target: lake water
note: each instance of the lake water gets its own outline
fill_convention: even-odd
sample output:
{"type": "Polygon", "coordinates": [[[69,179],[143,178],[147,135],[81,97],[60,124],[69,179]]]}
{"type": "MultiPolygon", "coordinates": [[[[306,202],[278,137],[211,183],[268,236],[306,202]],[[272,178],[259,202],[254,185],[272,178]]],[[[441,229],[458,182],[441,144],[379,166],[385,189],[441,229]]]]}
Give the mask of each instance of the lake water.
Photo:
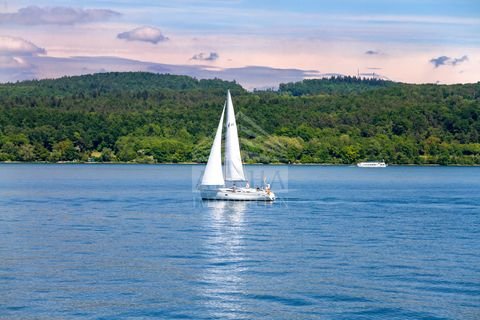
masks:
{"type": "Polygon", "coordinates": [[[267,171],[272,180],[272,188],[278,191],[279,200],[273,204],[234,202],[202,202],[193,191],[201,166],[175,165],[36,165],[4,164],[0,166],[0,319],[146,319],[150,318],[219,319],[480,319],[480,168],[444,167],[389,167],[385,169],[367,169],[351,167],[294,166],[247,166],[248,171],[267,171]]]}

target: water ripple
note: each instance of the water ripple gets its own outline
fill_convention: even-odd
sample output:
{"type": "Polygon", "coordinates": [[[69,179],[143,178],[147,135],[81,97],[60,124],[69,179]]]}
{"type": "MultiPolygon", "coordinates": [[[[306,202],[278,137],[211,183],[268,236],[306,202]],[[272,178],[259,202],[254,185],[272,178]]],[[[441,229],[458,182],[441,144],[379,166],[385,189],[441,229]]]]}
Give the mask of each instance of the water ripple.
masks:
{"type": "Polygon", "coordinates": [[[476,319],[480,313],[480,195],[480,170],[476,168],[388,168],[382,171],[368,171],[345,167],[289,166],[288,190],[279,191],[280,201],[271,204],[202,202],[192,190],[192,166],[74,166],[8,165],[0,164],[0,177],[16,177],[0,181],[0,318],[5,319],[300,319],[476,319]]]}

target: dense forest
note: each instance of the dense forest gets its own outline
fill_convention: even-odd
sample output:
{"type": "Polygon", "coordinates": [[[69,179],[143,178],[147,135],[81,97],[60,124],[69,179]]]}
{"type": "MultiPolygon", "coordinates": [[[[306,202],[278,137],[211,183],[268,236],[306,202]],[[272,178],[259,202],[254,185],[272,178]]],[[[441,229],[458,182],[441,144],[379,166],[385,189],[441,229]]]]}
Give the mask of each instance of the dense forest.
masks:
{"type": "Polygon", "coordinates": [[[231,90],[236,111],[244,161],[250,163],[329,163],[348,164],[363,160],[384,160],[391,164],[480,164],[480,83],[457,85],[417,85],[351,77],[337,77],[329,79],[315,79],[279,85],[279,91],[262,91],[248,92],[236,83],[219,80],[198,80],[186,76],[164,75],[137,72],[133,73],[106,73],[49,80],[27,81],[0,85],[0,161],[116,161],[146,163],[161,162],[206,162],[223,105],[227,88],[231,90]]]}

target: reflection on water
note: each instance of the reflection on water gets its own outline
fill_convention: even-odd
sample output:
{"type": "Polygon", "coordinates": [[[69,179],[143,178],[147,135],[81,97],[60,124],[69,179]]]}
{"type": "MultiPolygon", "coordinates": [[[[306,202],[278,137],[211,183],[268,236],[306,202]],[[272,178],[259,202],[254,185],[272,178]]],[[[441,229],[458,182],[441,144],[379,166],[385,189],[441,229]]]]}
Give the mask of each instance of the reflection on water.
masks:
{"type": "Polygon", "coordinates": [[[208,216],[206,220],[208,224],[205,228],[209,233],[204,244],[208,262],[205,267],[202,279],[204,283],[202,294],[205,298],[206,308],[209,309],[214,317],[225,318],[239,318],[242,313],[245,313],[239,300],[239,296],[243,293],[245,284],[242,275],[247,269],[244,263],[245,257],[244,233],[245,231],[245,212],[247,203],[241,202],[210,201],[202,203],[208,216]]]}

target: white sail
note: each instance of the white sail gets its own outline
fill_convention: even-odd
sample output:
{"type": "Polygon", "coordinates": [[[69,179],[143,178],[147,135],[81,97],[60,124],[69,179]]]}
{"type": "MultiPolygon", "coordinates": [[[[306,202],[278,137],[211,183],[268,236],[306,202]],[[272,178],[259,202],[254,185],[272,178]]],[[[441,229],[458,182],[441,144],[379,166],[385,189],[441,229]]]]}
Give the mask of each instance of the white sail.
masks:
{"type": "Polygon", "coordinates": [[[222,186],[225,184],[223,176],[221,158],[221,147],[222,133],[224,117],[225,110],[225,106],[224,106],[220,120],[214,140],[210,153],[208,161],[206,166],[202,180],[201,185],[205,186],[209,186],[213,185],[218,186],[222,186]]]}
{"type": "Polygon", "coordinates": [[[230,181],[243,181],[245,180],[242,163],[237,129],[234,110],[232,101],[229,89],[227,95],[227,103],[226,101],[227,115],[226,140],[225,147],[225,180],[230,181]]]}

